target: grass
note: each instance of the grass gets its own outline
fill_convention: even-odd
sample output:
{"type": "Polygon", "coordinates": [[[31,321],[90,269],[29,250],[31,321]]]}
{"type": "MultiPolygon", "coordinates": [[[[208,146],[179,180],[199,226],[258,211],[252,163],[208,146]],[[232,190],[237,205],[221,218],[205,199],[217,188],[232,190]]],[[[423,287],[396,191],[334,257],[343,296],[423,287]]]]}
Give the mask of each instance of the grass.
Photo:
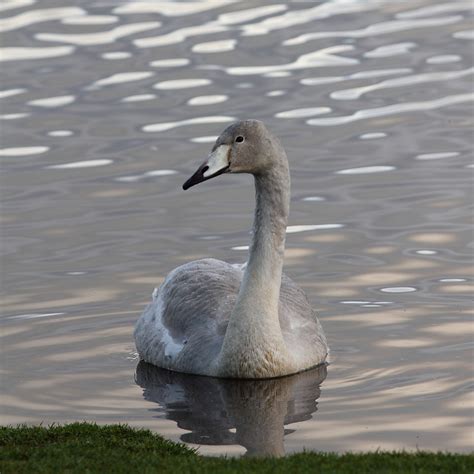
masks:
{"type": "Polygon", "coordinates": [[[419,452],[414,453],[398,452],[380,452],[357,454],[344,454],[307,452],[280,458],[217,458],[200,456],[193,449],[167,440],[147,430],[137,430],[124,425],[99,426],[89,423],[75,423],[63,426],[37,427],[0,427],[0,470],[1,474],[44,473],[174,473],[282,473],[343,474],[388,473],[419,474],[450,473],[474,473],[474,454],[437,453],[419,452]]]}

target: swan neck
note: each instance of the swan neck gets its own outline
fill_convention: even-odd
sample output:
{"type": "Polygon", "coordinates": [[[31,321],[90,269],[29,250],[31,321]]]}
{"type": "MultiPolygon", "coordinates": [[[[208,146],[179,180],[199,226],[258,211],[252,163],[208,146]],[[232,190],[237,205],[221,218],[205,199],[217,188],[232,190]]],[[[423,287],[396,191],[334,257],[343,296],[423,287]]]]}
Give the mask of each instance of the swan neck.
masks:
{"type": "Polygon", "coordinates": [[[255,176],[256,206],[253,227],[253,233],[248,262],[243,278],[236,305],[235,312],[258,315],[258,321],[253,321],[254,324],[261,326],[270,323],[279,328],[278,315],[278,306],[281,282],[286,230],[289,210],[290,183],[287,162],[273,168],[267,173],[255,176]]]}
{"type": "Polygon", "coordinates": [[[253,227],[253,233],[248,263],[244,280],[245,286],[242,290],[251,291],[251,288],[258,288],[262,293],[261,297],[265,298],[265,303],[275,310],[278,305],[285,245],[286,230],[289,210],[289,178],[279,171],[280,173],[270,173],[266,175],[255,177],[256,205],[253,227]]]}
{"type": "Polygon", "coordinates": [[[268,378],[290,373],[294,370],[292,359],[286,347],[279,322],[279,302],[286,231],[289,209],[290,183],[286,157],[285,161],[266,173],[255,176],[256,204],[252,239],[247,266],[245,270],[235,305],[231,314],[218,361],[216,373],[221,376],[252,378],[268,378]]]}

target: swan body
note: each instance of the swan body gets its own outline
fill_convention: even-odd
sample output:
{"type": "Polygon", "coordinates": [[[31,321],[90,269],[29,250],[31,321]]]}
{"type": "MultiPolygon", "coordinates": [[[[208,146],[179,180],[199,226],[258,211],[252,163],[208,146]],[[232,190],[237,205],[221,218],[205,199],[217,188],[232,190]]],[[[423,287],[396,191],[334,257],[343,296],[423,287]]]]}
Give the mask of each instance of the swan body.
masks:
{"type": "Polygon", "coordinates": [[[282,272],[286,227],[289,211],[290,183],[287,157],[278,140],[259,121],[247,120],[230,125],[218,138],[208,159],[184,185],[184,189],[224,173],[250,173],[254,175],[256,192],[256,207],[252,240],[247,265],[233,265],[214,259],[204,259],[184,264],[171,272],[160,287],[136,324],[134,336],[140,358],[152,364],[174,371],[220,377],[257,379],[284,376],[305,370],[325,362],[328,352],[328,348],[323,330],[303,291],[282,272]]]}

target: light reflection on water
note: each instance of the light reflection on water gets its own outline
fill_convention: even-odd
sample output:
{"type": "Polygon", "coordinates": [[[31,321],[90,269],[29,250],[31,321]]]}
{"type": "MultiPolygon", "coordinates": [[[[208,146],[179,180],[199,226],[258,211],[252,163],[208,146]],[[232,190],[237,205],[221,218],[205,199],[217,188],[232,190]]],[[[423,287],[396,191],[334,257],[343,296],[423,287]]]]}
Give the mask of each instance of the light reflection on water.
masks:
{"type": "Polygon", "coordinates": [[[387,1],[264,4],[256,1],[250,7],[228,0],[201,2],[138,2],[106,4],[83,2],[79,7],[17,0],[2,3],[0,61],[6,62],[0,94],[2,181],[2,291],[3,423],[93,420],[149,427],[171,438],[200,445],[200,452],[213,454],[278,453],[301,450],[436,449],[472,450],[472,399],[471,394],[472,314],[471,214],[472,34],[469,29],[471,2],[387,1]],[[293,196],[285,262],[286,272],[302,285],[319,313],[330,342],[332,359],[326,377],[318,371],[276,381],[244,384],[189,377],[138,366],[132,338],[133,323],[166,273],[179,264],[205,255],[240,263],[247,253],[253,203],[251,180],[243,176],[224,176],[183,194],[180,186],[204,158],[218,133],[237,117],[261,118],[282,139],[291,161],[293,196]]]}

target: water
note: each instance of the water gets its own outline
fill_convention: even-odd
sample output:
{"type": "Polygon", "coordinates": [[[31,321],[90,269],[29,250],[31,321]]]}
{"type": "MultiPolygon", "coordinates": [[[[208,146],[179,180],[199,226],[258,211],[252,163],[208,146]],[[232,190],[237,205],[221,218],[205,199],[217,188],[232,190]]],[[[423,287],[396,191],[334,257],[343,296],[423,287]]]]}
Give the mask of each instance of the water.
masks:
{"type": "Polygon", "coordinates": [[[123,422],[152,429],[172,439],[186,441],[206,454],[281,453],[303,450],[431,449],[463,451],[472,449],[472,229],[472,63],[471,2],[396,1],[268,2],[79,2],[12,0],[2,2],[2,80],[0,93],[2,182],[2,423],[94,420],[100,423],[123,422]],[[245,261],[252,217],[253,191],[250,176],[223,176],[183,193],[181,185],[205,158],[216,135],[235,118],[261,118],[282,140],[290,157],[293,195],[284,271],[304,287],[325,328],[331,348],[330,367],[272,382],[229,382],[170,374],[138,363],[132,339],[132,326],[164,275],[184,261],[210,256],[234,262],[245,261]]]}

